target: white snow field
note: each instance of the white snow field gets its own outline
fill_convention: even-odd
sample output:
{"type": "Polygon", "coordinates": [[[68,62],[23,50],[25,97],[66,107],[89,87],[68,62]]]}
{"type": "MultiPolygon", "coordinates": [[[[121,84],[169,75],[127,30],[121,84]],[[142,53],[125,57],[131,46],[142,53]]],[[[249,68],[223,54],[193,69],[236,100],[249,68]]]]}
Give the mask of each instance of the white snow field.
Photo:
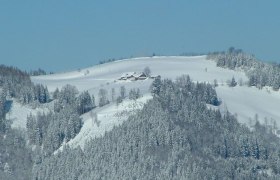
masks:
{"type": "MultiPolygon", "coordinates": [[[[206,82],[213,83],[216,78],[219,85],[216,89],[218,96],[222,102],[219,108],[222,110],[227,109],[232,113],[237,115],[238,120],[242,123],[248,124],[257,114],[259,121],[264,122],[264,119],[274,120],[280,124],[280,112],[279,108],[280,100],[280,92],[273,91],[268,88],[264,88],[260,90],[254,87],[241,86],[229,87],[225,83],[233,77],[239,82],[243,80],[243,83],[248,80],[244,72],[230,70],[217,67],[215,62],[210,60],[206,60],[206,56],[183,57],[181,56],[169,56],[164,57],[148,57],[128,59],[113,62],[95,66],[77,71],[49,75],[32,77],[33,83],[41,83],[48,86],[49,90],[52,91],[67,84],[75,85],[80,91],[87,90],[98,99],[98,89],[103,88],[109,92],[109,97],[111,97],[110,93],[112,88],[116,88],[116,94],[118,95],[119,86],[125,85],[127,92],[132,88],[139,88],[144,97],[138,100],[138,110],[146,100],[152,98],[149,94],[149,88],[153,80],[151,79],[134,81],[126,80],[118,80],[122,74],[130,72],[142,72],[146,66],[150,67],[152,76],[160,75],[163,78],[176,79],[179,75],[188,74],[193,81],[206,82]]],[[[78,145],[83,147],[84,143],[92,138],[102,135],[107,131],[111,130],[113,126],[118,125],[127,119],[128,115],[132,113],[131,106],[136,102],[126,100],[119,107],[112,103],[102,108],[96,109],[82,116],[84,123],[80,133],[73,139],[67,143],[74,147],[78,145]],[[94,113],[97,113],[97,122],[93,119],[94,113]],[[115,115],[123,114],[119,117],[115,115]]]]}
{"type": "Polygon", "coordinates": [[[220,108],[226,107],[230,112],[237,115],[237,119],[242,123],[251,124],[251,119],[253,124],[254,123],[256,115],[258,116],[258,120],[264,124],[266,118],[270,124],[275,120],[279,126],[280,124],[280,107],[279,109],[280,101],[280,92],[273,91],[271,88],[266,87],[261,90],[253,87],[249,87],[243,86],[242,87],[238,86],[231,88],[227,86],[220,86],[216,88],[218,96],[222,99],[223,103],[220,108]]]}

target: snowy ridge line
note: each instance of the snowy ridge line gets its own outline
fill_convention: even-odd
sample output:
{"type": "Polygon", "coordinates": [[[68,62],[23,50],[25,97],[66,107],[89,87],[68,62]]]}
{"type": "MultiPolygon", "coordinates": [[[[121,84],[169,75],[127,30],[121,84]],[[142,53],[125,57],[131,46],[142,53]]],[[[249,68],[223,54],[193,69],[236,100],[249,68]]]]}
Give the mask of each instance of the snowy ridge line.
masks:
{"type": "MultiPolygon", "coordinates": [[[[181,59],[190,58],[199,58],[206,57],[206,55],[200,55],[196,56],[157,56],[147,57],[149,56],[137,57],[127,58],[121,59],[106,63],[101,64],[97,64],[86,68],[79,69],[80,72],[84,71],[89,70],[93,68],[98,67],[111,63],[116,63],[125,61],[129,61],[145,59],[151,59],[166,58],[183,58],[181,59]]],[[[68,71],[63,72],[59,72],[52,74],[43,75],[37,76],[32,76],[32,78],[37,78],[49,76],[56,76],[62,74],[74,72],[79,70],[70,70],[68,71]]]]}

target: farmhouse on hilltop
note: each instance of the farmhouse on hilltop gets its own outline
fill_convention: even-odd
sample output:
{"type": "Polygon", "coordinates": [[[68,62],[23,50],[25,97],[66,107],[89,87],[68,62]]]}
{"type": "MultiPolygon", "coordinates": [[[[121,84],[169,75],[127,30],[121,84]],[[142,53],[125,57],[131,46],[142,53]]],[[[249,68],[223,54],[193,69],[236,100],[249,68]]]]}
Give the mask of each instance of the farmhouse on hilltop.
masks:
{"type": "Polygon", "coordinates": [[[129,80],[133,81],[140,80],[144,80],[148,78],[148,77],[145,73],[141,72],[141,73],[132,72],[128,72],[123,74],[122,74],[120,78],[118,79],[121,80],[129,80]]]}

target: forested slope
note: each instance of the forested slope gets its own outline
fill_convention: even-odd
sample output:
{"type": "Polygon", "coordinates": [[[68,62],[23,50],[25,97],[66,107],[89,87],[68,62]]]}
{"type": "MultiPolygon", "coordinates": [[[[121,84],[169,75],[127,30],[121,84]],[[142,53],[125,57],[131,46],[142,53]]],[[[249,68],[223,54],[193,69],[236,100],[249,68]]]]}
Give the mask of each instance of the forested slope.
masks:
{"type": "Polygon", "coordinates": [[[218,67],[228,68],[234,70],[239,69],[244,70],[249,80],[248,85],[251,86],[255,86],[259,88],[261,88],[265,86],[269,86],[273,88],[275,90],[279,90],[280,84],[280,65],[275,63],[267,63],[260,61],[257,60],[253,55],[246,53],[239,49],[231,48],[225,52],[218,52],[210,53],[207,55],[207,59],[212,59],[216,61],[218,67]]]}
{"type": "Polygon", "coordinates": [[[217,105],[218,101],[216,93],[212,86],[204,83],[193,83],[188,76],[182,76],[175,81],[155,79],[152,87],[153,99],[148,102],[141,111],[129,118],[127,122],[107,133],[103,137],[94,139],[85,147],[83,152],[80,148],[75,149],[65,148],[62,152],[50,157],[42,158],[42,161],[35,164],[33,170],[33,179],[149,179],[262,179],[279,179],[280,168],[279,147],[279,139],[271,133],[270,129],[261,125],[257,122],[252,132],[246,126],[239,124],[235,117],[228,112],[224,114],[217,110],[208,109],[207,104],[217,105]]]}

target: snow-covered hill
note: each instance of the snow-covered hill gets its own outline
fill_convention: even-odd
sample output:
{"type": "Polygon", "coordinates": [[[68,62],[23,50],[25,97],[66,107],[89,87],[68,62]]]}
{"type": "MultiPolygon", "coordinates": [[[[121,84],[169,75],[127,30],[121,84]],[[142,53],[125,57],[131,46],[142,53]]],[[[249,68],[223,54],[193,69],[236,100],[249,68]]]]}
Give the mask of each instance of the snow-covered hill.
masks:
{"type": "MultiPolygon", "coordinates": [[[[142,72],[147,65],[150,68],[153,76],[159,75],[163,78],[175,79],[182,74],[189,74],[193,81],[206,82],[213,83],[215,79],[220,86],[216,87],[218,95],[222,102],[219,108],[223,110],[226,108],[231,112],[235,114],[240,122],[249,124],[251,118],[253,120],[256,114],[261,122],[273,119],[280,124],[280,113],[279,109],[280,97],[280,93],[273,91],[268,88],[260,90],[254,87],[247,87],[246,85],[233,87],[228,87],[225,83],[233,77],[239,82],[245,82],[248,80],[244,72],[240,72],[216,67],[216,63],[210,60],[206,60],[206,56],[186,57],[177,57],[148,57],[129,59],[98,65],[88,68],[71,72],[42,76],[32,77],[32,81],[36,83],[41,83],[48,86],[49,90],[53,91],[56,87],[60,88],[67,84],[75,85],[80,91],[87,90],[97,97],[99,88],[106,88],[110,94],[111,88],[115,88],[117,93],[120,86],[125,86],[127,90],[134,88],[140,88],[141,92],[146,96],[138,101],[142,103],[149,98],[149,88],[153,80],[150,79],[134,81],[126,80],[118,80],[122,74],[130,72],[142,72]]],[[[133,101],[126,101],[120,106],[123,108],[117,107],[114,103],[99,109],[95,109],[94,111],[101,122],[98,126],[92,119],[92,112],[86,114],[82,116],[84,122],[84,126],[81,131],[69,144],[77,145],[81,145],[90,138],[104,134],[106,130],[110,130],[114,125],[118,125],[128,117],[124,116],[120,119],[115,116],[132,105],[133,101]]]]}
{"type": "Polygon", "coordinates": [[[87,90],[101,87],[102,86],[116,86],[119,84],[124,84],[130,86],[149,86],[151,82],[145,82],[141,81],[130,83],[132,82],[120,82],[114,83],[123,73],[132,72],[142,72],[146,66],[150,67],[153,76],[160,75],[164,78],[169,78],[174,79],[180,75],[185,74],[189,74],[193,80],[200,81],[204,81],[213,82],[216,78],[220,83],[230,79],[234,76],[237,80],[241,78],[245,81],[247,79],[244,73],[240,73],[220,68],[217,68],[215,63],[206,59],[206,56],[184,57],[178,57],[150,57],[127,59],[99,65],[84,69],[71,72],[41,76],[32,77],[33,82],[43,83],[48,86],[49,90],[53,91],[57,87],[61,87],[67,84],[75,85],[80,90],[87,90]]]}

